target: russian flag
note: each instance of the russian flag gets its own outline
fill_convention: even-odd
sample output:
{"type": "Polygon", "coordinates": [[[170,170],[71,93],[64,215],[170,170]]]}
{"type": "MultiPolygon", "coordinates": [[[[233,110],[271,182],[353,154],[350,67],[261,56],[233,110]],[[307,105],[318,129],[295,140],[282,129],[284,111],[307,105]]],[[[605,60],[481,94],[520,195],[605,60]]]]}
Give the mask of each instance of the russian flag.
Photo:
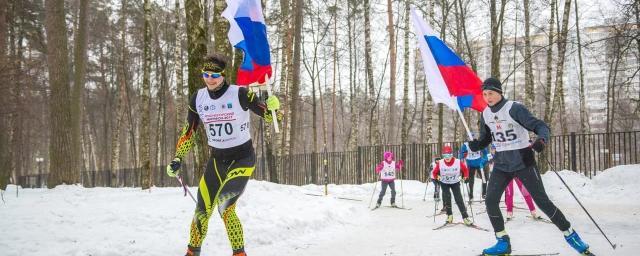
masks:
{"type": "Polygon", "coordinates": [[[244,55],[243,61],[238,70],[236,81],[236,85],[249,85],[255,83],[262,84],[266,84],[268,78],[272,76],[272,71],[269,46],[267,36],[266,26],[263,14],[260,0],[226,0],[227,8],[223,11],[222,16],[228,20],[230,24],[230,28],[228,34],[229,41],[234,47],[243,51],[244,55]]]}
{"type": "Polygon", "coordinates": [[[411,13],[419,47],[421,51],[424,69],[430,93],[435,103],[442,103],[455,110],[463,110],[468,107],[478,111],[483,111],[487,104],[482,97],[481,81],[476,75],[443,41],[438,38],[433,30],[412,7],[411,13]]]}

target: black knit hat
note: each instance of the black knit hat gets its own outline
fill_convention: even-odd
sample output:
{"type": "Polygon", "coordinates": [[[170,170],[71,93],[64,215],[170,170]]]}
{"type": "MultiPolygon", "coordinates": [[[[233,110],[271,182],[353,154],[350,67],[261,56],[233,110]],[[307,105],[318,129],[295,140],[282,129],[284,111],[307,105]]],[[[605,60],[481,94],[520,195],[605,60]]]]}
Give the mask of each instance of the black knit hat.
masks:
{"type": "Polygon", "coordinates": [[[226,56],[219,54],[215,53],[205,57],[203,61],[202,68],[203,71],[224,72],[225,69],[227,64],[226,56]]]}
{"type": "Polygon", "coordinates": [[[491,77],[485,80],[482,85],[482,90],[492,90],[501,94],[503,93],[502,88],[501,82],[498,79],[491,77]]]}

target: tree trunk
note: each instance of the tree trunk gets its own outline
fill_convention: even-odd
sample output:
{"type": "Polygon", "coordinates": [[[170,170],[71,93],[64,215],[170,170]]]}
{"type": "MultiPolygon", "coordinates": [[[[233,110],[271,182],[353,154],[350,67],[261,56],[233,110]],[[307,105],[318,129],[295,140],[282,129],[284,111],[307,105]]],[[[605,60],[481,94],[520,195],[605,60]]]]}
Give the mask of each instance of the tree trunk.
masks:
{"type": "Polygon", "coordinates": [[[554,29],[555,12],[555,8],[556,0],[551,0],[551,16],[549,22],[547,54],[546,59],[546,79],[545,102],[545,107],[544,122],[551,125],[552,111],[552,107],[553,102],[551,100],[551,92],[553,88],[552,82],[553,72],[552,64],[553,58],[554,29]]]}
{"type": "Polygon", "coordinates": [[[69,101],[67,97],[70,93],[69,69],[68,54],[64,6],[64,0],[45,0],[45,28],[47,39],[47,62],[51,87],[50,102],[51,138],[50,149],[50,172],[48,178],[48,187],[52,188],[63,183],[70,184],[78,183],[77,156],[73,156],[72,141],[72,136],[77,136],[77,134],[71,134],[67,129],[70,125],[71,110],[69,101]]]}
{"type": "Polygon", "coordinates": [[[218,53],[223,54],[229,58],[228,63],[226,70],[227,74],[235,73],[237,70],[230,70],[232,66],[231,60],[233,55],[232,48],[227,37],[229,29],[229,22],[223,17],[221,15],[224,10],[227,6],[225,0],[214,0],[214,9],[212,23],[213,27],[214,45],[214,50],[218,53]]]}
{"type": "MultiPolygon", "coordinates": [[[[11,173],[10,148],[9,144],[10,140],[9,132],[10,128],[9,123],[5,120],[9,120],[9,112],[7,107],[0,111],[0,120],[4,120],[0,123],[0,134],[0,190],[6,190],[7,185],[9,182],[9,178],[11,173]]],[[[6,52],[7,44],[7,13],[8,5],[7,1],[3,0],[0,3],[0,71],[3,75],[7,73],[7,68],[9,65],[6,52]]],[[[0,76],[0,95],[11,95],[7,81],[6,76],[0,76]]]]}
{"type": "Polygon", "coordinates": [[[559,109],[558,115],[556,116],[560,123],[561,127],[562,134],[567,134],[568,131],[566,125],[566,112],[564,104],[564,86],[563,82],[565,55],[567,39],[568,29],[568,21],[570,13],[571,7],[571,0],[565,0],[565,3],[563,11],[562,23],[561,25],[562,27],[558,37],[557,45],[559,58],[557,63],[556,80],[556,85],[554,99],[554,105],[558,107],[559,109]]]}
{"type": "Polygon", "coordinates": [[[300,87],[300,67],[302,40],[302,36],[301,32],[303,24],[303,6],[304,2],[301,0],[296,0],[295,8],[294,29],[294,43],[293,68],[291,91],[291,117],[290,122],[291,126],[289,152],[291,153],[295,152],[295,146],[297,141],[298,123],[299,123],[298,116],[299,110],[297,109],[300,101],[299,95],[300,87]]]}
{"type": "Polygon", "coordinates": [[[370,11],[370,4],[369,0],[364,0],[364,12],[365,40],[365,65],[368,88],[369,88],[369,99],[367,100],[366,109],[372,112],[372,117],[369,124],[369,141],[370,145],[377,145],[381,143],[380,133],[378,127],[378,120],[375,109],[376,93],[373,77],[373,66],[371,53],[372,49],[371,36],[370,11]]]}
{"type": "Polygon", "coordinates": [[[177,141],[177,137],[179,136],[179,129],[186,119],[187,101],[184,93],[183,62],[183,55],[182,46],[183,36],[180,25],[180,19],[181,15],[180,2],[179,0],[175,0],[174,19],[175,40],[174,51],[174,69],[176,80],[175,79],[176,89],[176,127],[179,127],[175,131],[174,137],[176,138],[172,141],[177,141]]]}
{"type": "Polygon", "coordinates": [[[386,141],[391,143],[393,136],[393,131],[395,119],[396,113],[395,115],[396,81],[396,62],[397,58],[396,47],[396,41],[393,14],[392,0],[387,0],[387,14],[388,22],[387,29],[389,36],[390,65],[390,81],[389,112],[386,116],[387,122],[386,141]]]}
{"type": "Polygon", "coordinates": [[[358,110],[356,107],[356,103],[358,99],[356,80],[357,73],[355,73],[357,69],[357,56],[357,52],[353,48],[353,39],[355,36],[354,28],[355,24],[355,10],[358,6],[350,7],[355,2],[349,1],[347,4],[347,11],[348,15],[347,17],[348,33],[349,65],[349,82],[350,94],[349,107],[351,128],[349,133],[347,150],[354,151],[357,149],[358,141],[358,133],[357,133],[359,125],[358,114],[358,110]],[[352,17],[354,21],[352,22],[352,17]]]}
{"type": "Polygon", "coordinates": [[[335,0],[333,8],[333,33],[334,37],[333,42],[333,67],[332,72],[333,76],[332,91],[332,111],[331,134],[331,150],[334,151],[336,150],[335,136],[337,131],[336,128],[336,97],[337,75],[338,71],[337,66],[337,43],[338,39],[337,28],[338,2],[339,1],[335,0]]]}
{"type": "Polygon", "coordinates": [[[582,45],[581,41],[579,21],[578,6],[578,2],[577,0],[574,6],[575,10],[576,32],[578,53],[579,69],[579,99],[580,121],[580,131],[583,133],[590,133],[590,128],[588,116],[586,108],[585,97],[585,86],[584,73],[582,49],[582,45]]]}
{"type": "Polygon", "coordinates": [[[497,11],[496,0],[490,0],[491,31],[491,76],[499,80],[500,80],[500,58],[502,46],[503,39],[502,35],[503,25],[503,20],[505,9],[506,4],[506,0],[501,0],[500,11],[498,14],[497,11]]]}
{"type": "MultiPolygon", "coordinates": [[[[206,54],[206,46],[207,38],[204,26],[204,21],[202,17],[203,11],[203,6],[199,0],[185,0],[186,23],[188,50],[188,81],[189,95],[193,95],[196,91],[202,87],[201,73],[201,69],[203,58],[206,54]]],[[[208,148],[203,126],[200,126],[199,132],[194,133],[194,151],[196,163],[194,165],[194,177],[198,178],[201,177],[205,168],[207,156],[206,152],[208,148]]]]}
{"type": "Polygon", "coordinates": [[[524,0],[524,16],[525,22],[524,26],[525,30],[525,38],[524,36],[525,44],[525,54],[524,58],[525,64],[525,94],[524,101],[526,106],[530,108],[533,107],[533,103],[535,102],[535,88],[533,72],[532,61],[531,45],[530,30],[531,25],[530,22],[530,0],[524,0]]]}
{"type": "MultiPolygon", "coordinates": [[[[404,14],[404,49],[403,58],[404,62],[403,71],[403,107],[401,140],[401,144],[403,145],[407,144],[408,140],[409,128],[409,97],[408,99],[409,91],[409,28],[410,24],[409,23],[410,9],[409,2],[405,2],[404,14]]],[[[403,157],[406,157],[406,152],[403,152],[403,157]]]]}
{"type": "Polygon", "coordinates": [[[150,74],[151,70],[152,56],[150,51],[151,37],[150,21],[151,17],[151,8],[149,0],[144,0],[144,14],[143,37],[143,77],[141,101],[142,103],[142,112],[140,138],[140,145],[141,149],[140,153],[141,169],[141,185],[142,189],[149,189],[152,184],[151,170],[150,139],[150,135],[149,126],[151,113],[150,112],[150,74]]]}
{"type": "Polygon", "coordinates": [[[80,140],[81,132],[81,123],[83,100],[84,87],[86,71],[87,49],[87,29],[88,23],[87,19],[88,5],[89,7],[88,0],[80,0],[78,25],[76,37],[74,41],[74,64],[75,68],[74,81],[71,93],[71,100],[70,104],[71,112],[70,120],[71,130],[71,145],[72,153],[75,157],[69,160],[75,160],[76,162],[72,163],[79,171],[81,166],[80,159],[82,156],[82,145],[80,140]]]}

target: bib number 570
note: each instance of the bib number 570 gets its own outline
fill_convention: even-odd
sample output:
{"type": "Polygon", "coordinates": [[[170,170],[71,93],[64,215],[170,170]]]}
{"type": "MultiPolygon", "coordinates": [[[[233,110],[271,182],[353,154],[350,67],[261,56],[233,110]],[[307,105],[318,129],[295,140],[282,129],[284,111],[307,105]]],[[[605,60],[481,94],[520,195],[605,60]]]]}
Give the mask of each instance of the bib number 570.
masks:
{"type": "Polygon", "coordinates": [[[215,123],[217,124],[210,123],[208,129],[211,136],[222,136],[223,132],[227,135],[231,135],[233,132],[233,126],[229,123],[223,123],[225,124],[219,123],[215,123]]]}

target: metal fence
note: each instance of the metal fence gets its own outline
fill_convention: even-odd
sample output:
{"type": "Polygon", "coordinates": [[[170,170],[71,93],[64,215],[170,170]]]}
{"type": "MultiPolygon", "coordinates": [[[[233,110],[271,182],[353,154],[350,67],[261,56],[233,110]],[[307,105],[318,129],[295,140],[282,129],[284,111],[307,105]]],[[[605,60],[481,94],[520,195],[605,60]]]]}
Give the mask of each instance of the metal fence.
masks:
{"type": "MultiPolygon", "coordinates": [[[[421,144],[366,146],[358,147],[356,151],[297,154],[275,158],[276,173],[279,183],[293,185],[316,184],[359,184],[377,181],[377,177],[374,172],[375,165],[380,162],[384,151],[392,151],[398,159],[403,159],[405,163],[403,170],[398,175],[403,179],[426,181],[430,162],[439,155],[441,146],[435,143],[421,144]]],[[[578,171],[589,177],[593,177],[603,170],[618,165],[640,163],[640,143],[638,139],[640,131],[626,132],[558,135],[552,137],[544,152],[556,169],[566,169],[578,171]]],[[[81,183],[86,187],[140,187],[140,169],[121,169],[113,173],[109,171],[82,172],[81,183]]],[[[177,180],[166,175],[164,166],[153,167],[153,182],[156,187],[179,186],[177,180]]],[[[46,186],[47,173],[40,175],[20,176],[18,182],[24,187],[35,187],[46,186]]],[[[252,178],[259,180],[271,180],[265,159],[258,157],[252,178]]],[[[183,175],[186,183],[192,187],[198,181],[192,172],[184,171],[183,175]]],[[[538,161],[542,171],[547,169],[546,161],[538,161]]],[[[453,142],[452,147],[457,152],[462,142],[453,142]]],[[[189,169],[183,165],[183,171],[189,169]]]]}

